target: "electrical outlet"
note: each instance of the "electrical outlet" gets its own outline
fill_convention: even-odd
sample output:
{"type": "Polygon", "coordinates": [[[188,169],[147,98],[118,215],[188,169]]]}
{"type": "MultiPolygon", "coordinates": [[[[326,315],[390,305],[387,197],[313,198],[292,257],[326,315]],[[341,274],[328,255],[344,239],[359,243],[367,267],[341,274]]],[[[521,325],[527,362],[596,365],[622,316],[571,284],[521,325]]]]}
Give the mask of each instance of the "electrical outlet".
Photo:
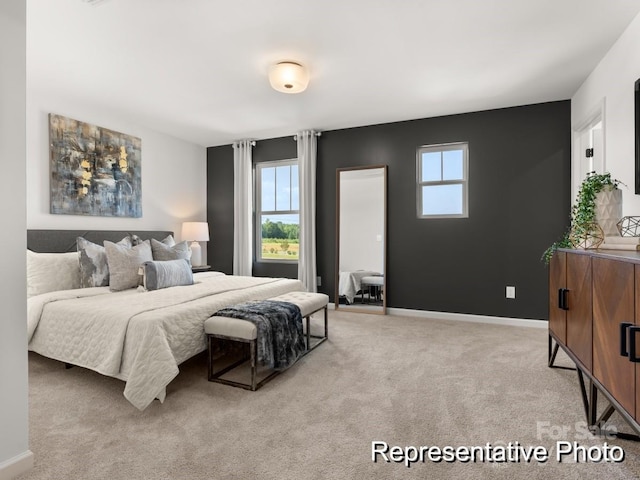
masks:
{"type": "Polygon", "coordinates": [[[319,276],[317,276],[317,286],[321,286],[321,277],[319,276]]]}
{"type": "Polygon", "coordinates": [[[516,295],[515,286],[506,286],[506,298],[513,299],[517,298],[516,297],[516,295]]]}

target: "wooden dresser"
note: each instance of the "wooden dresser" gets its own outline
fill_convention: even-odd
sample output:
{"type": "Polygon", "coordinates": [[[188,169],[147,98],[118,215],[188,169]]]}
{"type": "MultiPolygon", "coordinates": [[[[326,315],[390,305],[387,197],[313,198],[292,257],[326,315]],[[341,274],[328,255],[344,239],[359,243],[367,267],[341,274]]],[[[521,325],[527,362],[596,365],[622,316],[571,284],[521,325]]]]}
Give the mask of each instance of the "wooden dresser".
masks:
{"type": "Polygon", "coordinates": [[[549,367],[553,366],[557,350],[560,346],[576,364],[582,392],[585,412],[589,425],[596,429],[602,425],[616,409],[636,432],[640,433],[640,252],[593,250],[568,250],[562,249],[557,251],[551,260],[549,268],[549,367]],[[601,416],[597,417],[598,392],[609,401],[610,405],[601,416]],[[588,393],[584,378],[589,381],[588,393]],[[552,350],[554,340],[556,344],[552,350]]]}

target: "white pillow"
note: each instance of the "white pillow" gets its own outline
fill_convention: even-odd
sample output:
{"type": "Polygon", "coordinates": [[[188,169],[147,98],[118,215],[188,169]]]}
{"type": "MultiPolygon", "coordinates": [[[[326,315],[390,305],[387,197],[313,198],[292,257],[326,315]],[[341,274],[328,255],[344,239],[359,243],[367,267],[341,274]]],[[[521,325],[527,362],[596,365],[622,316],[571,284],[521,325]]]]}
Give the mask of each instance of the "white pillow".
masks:
{"type": "Polygon", "coordinates": [[[78,256],[78,252],[60,253],[38,253],[27,249],[27,297],[29,297],[53,291],[80,288],[80,273],[78,256]]]}

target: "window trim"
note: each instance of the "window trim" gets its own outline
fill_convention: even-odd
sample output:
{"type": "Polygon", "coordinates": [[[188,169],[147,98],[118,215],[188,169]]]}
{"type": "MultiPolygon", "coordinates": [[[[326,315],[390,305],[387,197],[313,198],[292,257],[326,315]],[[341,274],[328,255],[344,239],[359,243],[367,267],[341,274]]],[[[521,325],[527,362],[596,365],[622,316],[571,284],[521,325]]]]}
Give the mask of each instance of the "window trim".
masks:
{"type": "Polygon", "coordinates": [[[299,163],[298,158],[285,159],[259,162],[254,164],[254,229],[254,261],[258,263],[298,264],[299,259],[274,259],[262,258],[262,249],[261,236],[262,228],[261,219],[262,215],[267,214],[279,215],[294,214],[300,215],[300,210],[273,210],[263,211],[258,207],[261,205],[262,193],[261,172],[263,168],[269,168],[281,166],[288,166],[297,165],[299,170],[299,163]]]}
{"type": "Polygon", "coordinates": [[[468,167],[469,161],[469,142],[460,142],[424,145],[420,146],[416,151],[416,210],[418,219],[469,218],[468,195],[469,171],[468,167]],[[444,152],[454,150],[463,150],[463,180],[422,181],[422,165],[421,158],[423,153],[430,152],[444,152]],[[422,214],[422,187],[427,186],[437,186],[440,185],[462,185],[462,214],[432,214],[426,215],[422,214]]]}

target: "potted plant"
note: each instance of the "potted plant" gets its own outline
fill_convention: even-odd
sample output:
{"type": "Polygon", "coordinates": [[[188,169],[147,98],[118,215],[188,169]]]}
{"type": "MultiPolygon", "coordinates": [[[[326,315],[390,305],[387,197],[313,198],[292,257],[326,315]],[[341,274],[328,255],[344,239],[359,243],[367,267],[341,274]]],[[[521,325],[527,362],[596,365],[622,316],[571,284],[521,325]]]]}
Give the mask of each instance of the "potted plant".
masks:
{"type": "Polygon", "coordinates": [[[548,264],[555,251],[559,248],[597,248],[600,242],[594,242],[590,247],[589,237],[597,238],[601,235],[603,240],[605,235],[613,235],[618,234],[615,224],[621,217],[622,193],[618,187],[623,183],[616,179],[612,179],[610,173],[599,174],[595,172],[589,172],[581,185],[574,204],[571,210],[571,227],[559,240],[546,249],[542,256],[543,261],[548,264]]]}

